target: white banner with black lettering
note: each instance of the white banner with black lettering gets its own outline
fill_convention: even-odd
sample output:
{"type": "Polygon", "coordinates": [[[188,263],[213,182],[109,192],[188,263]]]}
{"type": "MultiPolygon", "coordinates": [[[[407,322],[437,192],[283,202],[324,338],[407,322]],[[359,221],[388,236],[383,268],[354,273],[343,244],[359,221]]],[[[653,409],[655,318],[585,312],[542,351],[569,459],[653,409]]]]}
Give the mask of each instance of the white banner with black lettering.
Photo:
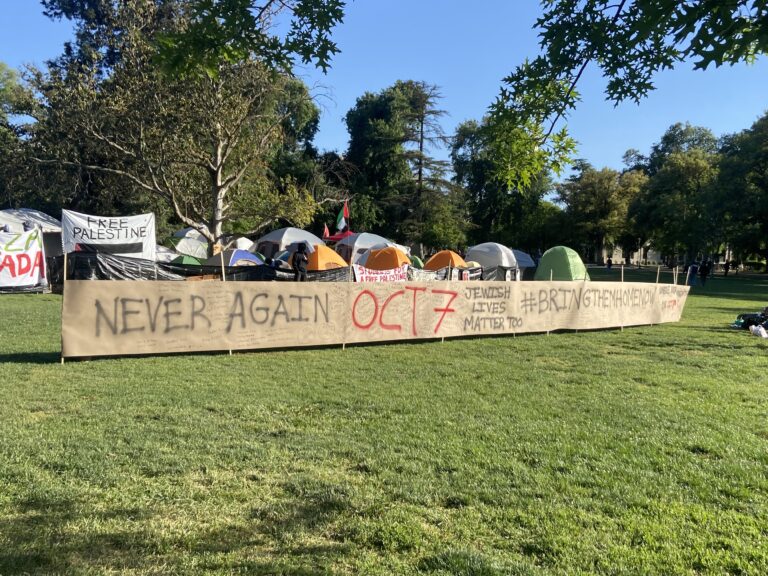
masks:
{"type": "Polygon", "coordinates": [[[32,287],[46,284],[45,273],[45,260],[42,233],[36,228],[28,232],[18,233],[0,233],[0,288],[32,287]]]}
{"type": "Polygon", "coordinates": [[[119,217],[102,217],[83,214],[68,210],[62,210],[62,239],[64,253],[79,251],[104,253],[122,256],[154,260],[156,248],[155,217],[153,213],[119,217]]]}

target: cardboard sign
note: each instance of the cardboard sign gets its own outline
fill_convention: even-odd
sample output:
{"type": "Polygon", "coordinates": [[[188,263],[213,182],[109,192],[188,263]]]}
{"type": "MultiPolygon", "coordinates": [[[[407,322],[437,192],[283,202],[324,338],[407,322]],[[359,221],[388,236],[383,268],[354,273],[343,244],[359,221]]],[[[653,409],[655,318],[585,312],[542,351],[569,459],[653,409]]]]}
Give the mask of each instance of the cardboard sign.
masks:
{"type": "Polygon", "coordinates": [[[123,217],[101,217],[82,214],[68,210],[62,210],[62,239],[64,253],[79,251],[86,252],[96,252],[150,260],[155,260],[156,245],[155,218],[153,213],[123,217]]]}
{"type": "Polygon", "coordinates": [[[682,286],[639,283],[569,282],[455,282],[345,283],[105,281],[68,281],[65,287],[62,320],[62,355],[66,357],[277,348],[482,335],[516,334],[567,329],[595,329],[679,321],[690,288],[682,286]]]}
{"type": "Polygon", "coordinates": [[[32,287],[46,284],[45,273],[45,257],[41,231],[37,228],[31,231],[20,233],[0,233],[0,288],[32,287]]]}

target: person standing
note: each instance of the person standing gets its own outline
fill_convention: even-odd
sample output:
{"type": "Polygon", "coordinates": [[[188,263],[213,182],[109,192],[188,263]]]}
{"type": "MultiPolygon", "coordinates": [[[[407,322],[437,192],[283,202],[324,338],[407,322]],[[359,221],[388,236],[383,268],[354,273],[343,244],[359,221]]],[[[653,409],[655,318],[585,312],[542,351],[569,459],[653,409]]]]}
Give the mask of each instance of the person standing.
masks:
{"type": "Polygon", "coordinates": [[[293,254],[292,267],[294,271],[294,281],[307,281],[307,269],[308,259],[306,253],[306,244],[300,243],[297,248],[297,251],[293,254]]]}
{"type": "Polygon", "coordinates": [[[709,261],[703,261],[700,266],[698,271],[702,287],[705,286],[707,278],[709,274],[710,270],[710,265],[709,261]]]}

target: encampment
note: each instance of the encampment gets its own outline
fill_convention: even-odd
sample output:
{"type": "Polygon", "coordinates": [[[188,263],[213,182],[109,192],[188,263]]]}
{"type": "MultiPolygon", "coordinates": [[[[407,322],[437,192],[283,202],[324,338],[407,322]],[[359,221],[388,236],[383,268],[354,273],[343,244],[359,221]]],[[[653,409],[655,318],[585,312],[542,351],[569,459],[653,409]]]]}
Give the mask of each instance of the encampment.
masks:
{"type": "Polygon", "coordinates": [[[265,235],[257,240],[255,246],[250,249],[251,253],[257,251],[268,258],[274,258],[278,254],[288,248],[292,243],[304,241],[311,246],[318,245],[325,245],[325,242],[312,233],[293,227],[287,227],[276,230],[265,235]]]}
{"type": "Polygon", "coordinates": [[[543,254],[537,269],[534,279],[538,281],[544,281],[553,280],[557,281],[588,280],[590,279],[585,266],[578,254],[570,248],[563,246],[556,246],[548,250],[543,254]]]}

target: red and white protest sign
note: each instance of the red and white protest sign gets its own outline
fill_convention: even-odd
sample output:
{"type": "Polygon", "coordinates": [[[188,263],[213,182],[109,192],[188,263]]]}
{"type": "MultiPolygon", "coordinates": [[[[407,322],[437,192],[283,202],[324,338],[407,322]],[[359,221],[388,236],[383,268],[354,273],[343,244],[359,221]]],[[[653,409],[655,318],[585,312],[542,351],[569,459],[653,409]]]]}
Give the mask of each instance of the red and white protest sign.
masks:
{"type": "Polygon", "coordinates": [[[45,284],[45,261],[42,234],[38,228],[31,231],[20,233],[0,233],[0,288],[13,287],[27,287],[45,284]]]}
{"type": "Polygon", "coordinates": [[[408,280],[408,264],[404,264],[398,268],[387,270],[372,270],[359,265],[354,265],[355,282],[399,282],[408,280]]]}

